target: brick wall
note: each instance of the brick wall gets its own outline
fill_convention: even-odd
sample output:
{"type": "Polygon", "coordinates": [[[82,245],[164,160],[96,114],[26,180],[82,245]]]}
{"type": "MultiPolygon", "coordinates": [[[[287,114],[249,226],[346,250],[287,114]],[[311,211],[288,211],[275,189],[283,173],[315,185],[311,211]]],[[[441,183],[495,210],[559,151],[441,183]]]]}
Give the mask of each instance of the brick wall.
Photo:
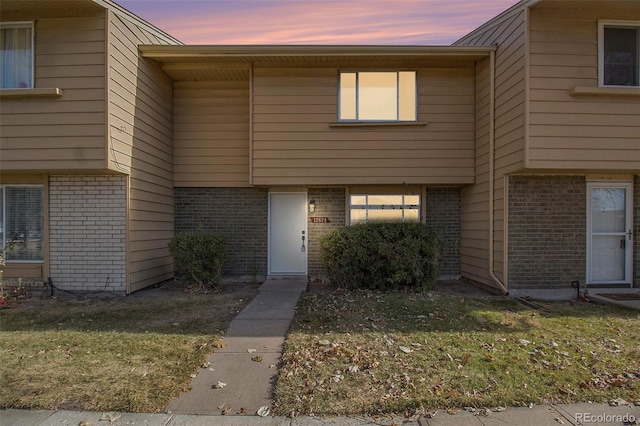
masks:
{"type": "Polygon", "coordinates": [[[314,213],[309,213],[309,217],[328,217],[331,223],[308,223],[309,238],[308,247],[308,274],[312,277],[323,277],[327,275],[320,259],[319,246],[318,238],[332,228],[345,226],[345,190],[342,188],[309,188],[308,193],[308,199],[316,201],[316,208],[314,213]]]}
{"type": "Polygon", "coordinates": [[[216,233],[225,238],[227,255],[225,265],[222,272],[223,276],[242,277],[266,276],[267,269],[268,191],[263,188],[175,188],[175,233],[203,230],[216,233]]]}
{"type": "Polygon", "coordinates": [[[54,285],[65,290],[86,291],[108,291],[125,293],[126,286],[126,178],[122,176],[51,176],[49,180],[50,258],[50,275],[54,285]]]}
{"type": "Polygon", "coordinates": [[[442,276],[456,276],[460,275],[460,250],[461,228],[461,192],[460,188],[427,188],[426,198],[425,203],[426,223],[432,227],[439,233],[445,244],[445,250],[443,263],[443,267],[441,273],[442,276]]]}
{"type": "Polygon", "coordinates": [[[509,285],[511,289],[527,288],[534,289],[555,288],[571,288],[570,284],[572,280],[579,280],[584,286],[586,266],[586,183],[584,177],[574,176],[511,176],[509,180],[509,225],[508,242],[509,264],[509,285]]]}

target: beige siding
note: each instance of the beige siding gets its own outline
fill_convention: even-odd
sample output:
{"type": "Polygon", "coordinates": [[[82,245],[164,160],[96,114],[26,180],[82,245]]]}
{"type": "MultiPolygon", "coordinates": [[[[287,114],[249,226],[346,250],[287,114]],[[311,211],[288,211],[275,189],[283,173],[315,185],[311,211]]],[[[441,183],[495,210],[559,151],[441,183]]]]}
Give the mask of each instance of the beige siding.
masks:
{"type": "Polygon", "coordinates": [[[253,185],[326,184],[372,184],[437,183],[463,184],[473,182],[474,148],[474,78],[472,65],[460,68],[438,69],[424,68],[418,70],[418,120],[429,124],[405,126],[331,126],[337,119],[338,89],[338,68],[255,68],[253,86],[253,185]]]}
{"type": "Polygon", "coordinates": [[[640,170],[640,150],[637,145],[640,138],[640,103],[638,97],[625,97],[606,95],[571,95],[570,90],[575,87],[598,87],[598,19],[640,19],[640,11],[637,7],[626,12],[597,13],[583,10],[563,10],[531,9],[530,49],[531,53],[531,103],[529,153],[528,167],[539,169],[573,169],[635,171],[640,170]]]}
{"type": "MultiPolygon", "coordinates": [[[[19,99],[3,98],[0,110],[0,171],[14,171],[35,169],[42,170],[105,169],[105,18],[103,12],[90,17],[62,18],[51,19],[38,17],[35,21],[35,88],[58,88],[63,90],[62,97],[27,97],[19,99]]],[[[37,17],[24,16],[24,20],[33,20],[37,17]]]]}
{"type": "Polygon", "coordinates": [[[461,263],[461,274],[469,279],[491,285],[491,281],[487,267],[489,260],[488,252],[489,248],[489,172],[490,162],[489,158],[490,118],[490,62],[488,59],[478,63],[476,74],[476,104],[475,108],[476,116],[476,184],[463,187],[462,192],[462,206],[461,263]]]}
{"type": "Polygon", "coordinates": [[[460,44],[469,45],[498,45],[495,61],[495,160],[496,174],[498,175],[520,170],[525,166],[525,135],[526,93],[525,82],[526,76],[525,67],[526,11],[520,10],[504,16],[471,37],[463,40],[460,44]]]}
{"type": "Polygon", "coordinates": [[[130,174],[128,196],[128,287],[129,292],[170,278],[173,273],[172,259],[168,251],[168,243],[173,234],[172,130],[172,88],[170,79],[161,72],[157,65],[139,57],[137,46],[144,43],[159,42],[154,37],[136,25],[112,13],[109,18],[109,130],[108,145],[109,167],[112,171],[130,174]]]}
{"type": "Polygon", "coordinates": [[[179,187],[240,187],[249,186],[249,106],[250,102],[249,81],[183,81],[174,83],[174,186],[179,187]]]}
{"type": "MultiPolygon", "coordinates": [[[[527,101],[526,74],[526,10],[519,9],[506,14],[470,37],[463,39],[460,44],[471,45],[484,45],[497,44],[498,48],[495,58],[494,145],[494,154],[490,153],[485,145],[485,125],[490,125],[481,108],[478,118],[477,139],[477,153],[478,157],[476,167],[477,185],[463,190],[463,197],[475,202],[468,201],[463,219],[471,220],[470,224],[465,225],[469,231],[466,236],[475,235],[475,239],[467,238],[461,255],[463,275],[491,286],[496,286],[489,273],[488,264],[489,238],[493,238],[493,272],[503,283],[508,278],[503,276],[505,253],[505,176],[524,168],[526,155],[525,149],[527,101]],[[494,166],[493,217],[493,236],[489,235],[488,159],[483,164],[482,155],[485,151],[487,156],[493,155],[494,166]]],[[[482,91],[483,87],[479,84],[478,90],[482,91]]],[[[485,81],[483,76],[479,83],[485,81]]],[[[478,107],[483,108],[481,102],[478,107]]]]}

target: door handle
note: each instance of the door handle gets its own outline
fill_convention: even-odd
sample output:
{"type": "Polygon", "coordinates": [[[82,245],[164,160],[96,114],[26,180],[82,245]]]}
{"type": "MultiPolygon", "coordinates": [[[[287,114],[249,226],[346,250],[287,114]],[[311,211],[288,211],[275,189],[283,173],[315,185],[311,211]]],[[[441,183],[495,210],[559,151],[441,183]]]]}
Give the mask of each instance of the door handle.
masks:
{"type": "Polygon", "coordinates": [[[305,247],[305,232],[303,229],[302,234],[302,242],[301,251],[304,252],[305,252],[306,248],[305,247]]]}
{"type": "Polygon", "coordinates": [[[631,229],[629,229],[627,233],[627,235],[630,242],[632,239],[632,237],[633,233],[631,229]]]}

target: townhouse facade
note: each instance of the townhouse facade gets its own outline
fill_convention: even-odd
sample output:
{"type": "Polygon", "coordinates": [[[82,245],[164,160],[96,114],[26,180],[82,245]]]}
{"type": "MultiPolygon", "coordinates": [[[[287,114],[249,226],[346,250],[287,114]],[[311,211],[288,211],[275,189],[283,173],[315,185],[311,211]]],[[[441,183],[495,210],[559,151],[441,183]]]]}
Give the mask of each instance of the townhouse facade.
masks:
{"type": "Polygon", "coordinates": [[[197,229],[220,233],[227,242],[226,276],[254,280],[269,275],[323,275],[317,239],[329,229],[374,220],[423,221],[438,230],[446,244],[443,277],[462,277],[504,293],[554,298],[574,297],[573,282],[589,287],[640,287],[640,172],[640,6],[636,1],[558,0],[524,0],[450,46],[187,46],[107,0],[4,2],[0,3],[4,54],[18,65],[10,69],[4,59],[0,107],[0,186],[2,193],[2,242],[14,245],[4,276],[48,280],[68,290],[132,292],[174,276],[167,245],[173,234],[197,229]]]}

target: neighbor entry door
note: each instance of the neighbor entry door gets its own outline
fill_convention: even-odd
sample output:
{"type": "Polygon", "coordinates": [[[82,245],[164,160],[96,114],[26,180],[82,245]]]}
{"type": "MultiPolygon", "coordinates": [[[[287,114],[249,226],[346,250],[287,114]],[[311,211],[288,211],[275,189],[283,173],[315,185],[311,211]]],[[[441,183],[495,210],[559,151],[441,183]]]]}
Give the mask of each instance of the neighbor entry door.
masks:
{"type": "Polygon", "coordinates": [[[588,183],[588,209],[587,284],[631,284],[631,270],[633,251],[633,242],[632,201],[633,192],[631,183],[588,183]]]}
{"type": "Polygon", "coordinates": [[[269,193],[269,240],[268,244],[269,256],[269,275],[307,275],[307,249],[308,245],[307,224],[307,194],[296,192],[269,193]]]}

